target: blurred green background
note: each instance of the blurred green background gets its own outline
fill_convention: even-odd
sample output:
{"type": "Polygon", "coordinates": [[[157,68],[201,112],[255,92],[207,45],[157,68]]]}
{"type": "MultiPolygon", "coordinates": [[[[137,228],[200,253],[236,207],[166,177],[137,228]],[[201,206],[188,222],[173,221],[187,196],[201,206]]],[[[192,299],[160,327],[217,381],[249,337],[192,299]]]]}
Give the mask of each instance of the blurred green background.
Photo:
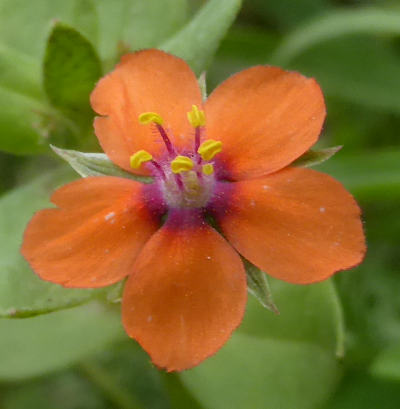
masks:
{"type": "Polygon", "coordinates": [[[141,409],[396,409],[400,407],[400,44],[400,1],[391,0],[163,0],[0,0],[0,377],[0,409],[141,409]],[[19,254],[22,233],[33,212],[47,205],[49,193],[64,182],[79,177],[49,150],[49,144],[91,152],[99,149],[91,125],[93,117],[87,98],[96,81],[111,69],[123,52],[156,46],[185,58],[198,74],[206,70],[209,91],[231,74],[254,64],[276,64],[317,78],[326,96],[328,116],[318,147],[345,146],[335,157],[316,168],[334,175],[355,195],[363,210],[368,246],[366,261],[355,269],[337,274],[331,281],[309,286],[294,286],[272,280],[273,296],[282,314],[276,317],[251,297],[244,322],[226,346],[215,356],[194,369],[180,374],[165,374],[152,366],[146,354],[122,332],[119,314],[120,285],[101,290],[67,290],[36,278],[19,254]]]}

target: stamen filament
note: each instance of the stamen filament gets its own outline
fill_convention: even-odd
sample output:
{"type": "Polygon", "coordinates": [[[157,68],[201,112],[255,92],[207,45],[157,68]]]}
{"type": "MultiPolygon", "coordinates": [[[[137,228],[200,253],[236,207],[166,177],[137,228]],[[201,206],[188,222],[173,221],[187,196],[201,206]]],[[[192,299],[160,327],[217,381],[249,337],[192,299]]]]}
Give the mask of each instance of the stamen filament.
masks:
{"type": "Polygon", "coordinates": [[[163,169],[162,168],[160,164],[153,160],[150,161],[150,162],[154,167],[160,174],[164,180],[166,180],[166,176],[163,169]]]}
{"type": "Polygon", "coordinates": [[[194,152],[195,150],[196,154],[200,146],[201,138],[201,127],[196,127],[195,130],[195,147],[194,152]]]}
{"type": "Polygon", "coordinates": [[[156,123],[155,124],[156,126],[158,131],[160,134],[166,146],[168,153],[172,156],[176,154],[175,150],[165,130],[160,124],[156,123]]]}

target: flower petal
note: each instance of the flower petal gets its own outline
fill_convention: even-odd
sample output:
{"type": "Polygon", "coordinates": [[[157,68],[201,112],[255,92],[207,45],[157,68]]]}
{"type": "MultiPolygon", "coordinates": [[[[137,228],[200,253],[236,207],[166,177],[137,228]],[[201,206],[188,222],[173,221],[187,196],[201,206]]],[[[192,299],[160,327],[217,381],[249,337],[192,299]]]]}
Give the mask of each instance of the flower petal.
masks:
{"type": "Polygon", "coordinates": [[[96,134],[103,149],[110,159],[122,168],[132,172],[129,162],[130,155],[141,149],[146,150],[156,157],[160,156],[165,150],[162,140],[156,131],[153,125],[141,125],[138,120],[139,115],[145,112],[157,112],[164,120],[164,127],[169,131],[172,141],[176,147],[181,147],[188,143],[194,143],[190,137],[194,133],[187,119],[187,114],[192,108],[193,104],[201,106],[202,102],[201,92],[194,74],[186,63],[181,59],[158,50],[147,50],[125,55],[117,66],[115,70],[100,80],[91,96],[91,103],[94,110],[99,114],[105,116],[96,118],[94,125],[96,134]]]}
{"type": "Polygon", "coordinates": [[[291,283],[304,284],[324,280],[337,271],[352,267],[361,262],[365,252],[365,243],[359,208],[352,197],[341,184],[329,176],[309,169],[295,168],[288,168],[267,177],[234,183],[229,210],[216,215],[218,221],[224,233],[232,245],[248,260],[272,276],[291,283]]]}
{"type": "Polygon", "coordinates": [[[217,351],[224,344],[241,321],[244,313],[247,295],[246,279],[243,265],[239,256],[217,232],[206,224],[193,226],[183,223],[175,229],[169,221],[148,242],[135,263],[134,272],[127,281],[123,298],[123,323],[128,334],[137,340],[150,355],[154,364],[169,371],[182,370],[192,367],[217,351]]]}
{"type": "Polygon", "coordinates": [[[42,279],[70,287],[101,287],[115,283],[131,273],[134,261],[141,248],[158,227],[157,222],[151,216],[142,199],[142,184],[126,179],[113,177],[89,177],[70,183],[59,189],[52,195],[52,200],[58,208],[39,211],[30,222],[25,232],[22,253],[33,269],[42,279]]]}
{"type": "Polygon", "coordinates": [[[325,107],[322,92],[314,79],[309,79],[295,72],[288,72],[276,67],[264,66],[256,66],[234,75],[219,86],[210,96],[205,105],[208,138],[223,141],[223,150],[217,157],[227,168],[232,178],[236,180],[262,176],[283,168],[307,151],[318,139],[325,117],[325,107]]]}

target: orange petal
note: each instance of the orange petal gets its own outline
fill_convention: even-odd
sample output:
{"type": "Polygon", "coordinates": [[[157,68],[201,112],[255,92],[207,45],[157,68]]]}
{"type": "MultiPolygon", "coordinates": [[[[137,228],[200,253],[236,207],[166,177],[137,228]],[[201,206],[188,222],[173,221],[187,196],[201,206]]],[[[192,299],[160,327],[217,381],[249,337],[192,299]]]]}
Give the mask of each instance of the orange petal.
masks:
{"type": "Polygon", "coordinates": [[[309,169],[289,168],[263,178],[234,183],[230,206],[226,213],[220,213],[217,218],[224,233],[232,245],[248,260],[272,276],[291,283],[305,284],[324,280],[337,271],[352,267],[361,262],[365,252],[365,243],[359,208],[351,195],[345,190],[341,184],[329,176],[309,169]]]}
{"type": "Polygon", "coordinates": [[[318,139],[325,117],[325,108],[323,96],[319,87],[315,80],[306,78],[298,73],[285,71],[279,68],[266,66],[256,66],[234,75],[219,86],[210,96],[205,105],[207,125],[207,138],[219,140],[223,142],[223,150],[217,157],[226,166],[233,180],[262,176],[283,168],[309,149],[318,139]]]}
{"type": "Polygon", "coordinates": [[[95,132],[103,149],[112,161],[128,171],[132,171],[129,161],[130,156],[137,151],[142,149],[146,150],[156,157],[165,152],[166,150],[161,138],[153,125],[141,125],[138,120],[139,115],[145,112],[154,112],[160,115],[164,120],[164,126],[168,131],[173,143],[177,147],[182,147],[187,143],[194,144],[193,130],[187,119],[187,114],[192,108],[193,104],[201,106],[202,102],[201,93],[194,74],[186,63],[181,59],[158,50],[147,50],[125,55],[117,66],[115,70],[100,80],[91,96],[91,103],[94,110],[99,114],[105,116],[96,118],[95,123],[95,132]]]}
{"type": "Polygon", "coordinates": [[[224,344],[241,321],[244,313],[247,295],[246,279],[242,261],[238,255],[218,233],[206,224],[173,228],[165,226],[152,237],[141,252],[135,264],[134,271],[126,285],[123,298],[123,323],[128,334],[137,340],[150,355],[154,364],[170,371],[179,371],[192,367],[216,352],[224,344]]]}
{"type": "Polygon", "coordinates": [[[25,232],[22,253],[33,269],[42,279],[70,287],[101,287],[115,283],[131,273],[134,261],[141,248],[159,226],[149,213],[142,199],[142,184],[122,178],[110,177],[93,177],[81,179],[66,185],[53,193],[52,200],[59,208],[38,211],[30,222],[25,232]]]}

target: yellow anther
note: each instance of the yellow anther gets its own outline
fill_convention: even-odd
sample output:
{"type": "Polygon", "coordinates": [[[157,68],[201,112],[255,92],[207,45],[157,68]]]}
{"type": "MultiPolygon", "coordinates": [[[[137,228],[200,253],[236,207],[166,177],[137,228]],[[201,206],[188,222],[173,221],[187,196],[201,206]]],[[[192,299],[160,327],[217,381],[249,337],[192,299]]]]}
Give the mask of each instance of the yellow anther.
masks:
{"type": "Polygon", "coordinates": [[[178,174],[182,172],[188,171],[192,169],[194,165],[193,161],[189,157],[183,156],[177,156],[171,163],[171,169],[173,173],[178,174]]]}
{"type": "Polygon", "coordinates": [[[139,169],[143,163],[150,161],[153,157],[150,153],[144,150],[140,150],[133,154],[130,158],[130,166],[134,169],[139,169]]]}
{"type": "Polygon", "coordinates": [[[196,128],[197,127],[204,126],[205,124],[205,115],[204,111],[199,109],[196,105],[192,105],[192,110],[186,114],[191,125],[196,128]]]}
{"type": "Polygon", "coordinates": [[[204,142],[203,142],[198,149],[198,152],[201,156],[203,160],[208,161],[214,158],[214,156],[222,151],[222,142],[213,140],[208,140],[204,142]]]}
{"type": "Polygon", "coordinates": [[[202,166],[202,170],[203,174],[208,175],[210,175],[214,173],[214,168],[213,164],[209,163],[207,164],[206,164],[202,166]]]}
{"type": "Polygon", "coordinates": [[[161,125],[163,124],[163,120],[161,116],[156,113],[152,112],[147,112],[140,114],[138,119],[141,124],[146,125],[151,123],[155,123],[159,125],[161,125]]]}

